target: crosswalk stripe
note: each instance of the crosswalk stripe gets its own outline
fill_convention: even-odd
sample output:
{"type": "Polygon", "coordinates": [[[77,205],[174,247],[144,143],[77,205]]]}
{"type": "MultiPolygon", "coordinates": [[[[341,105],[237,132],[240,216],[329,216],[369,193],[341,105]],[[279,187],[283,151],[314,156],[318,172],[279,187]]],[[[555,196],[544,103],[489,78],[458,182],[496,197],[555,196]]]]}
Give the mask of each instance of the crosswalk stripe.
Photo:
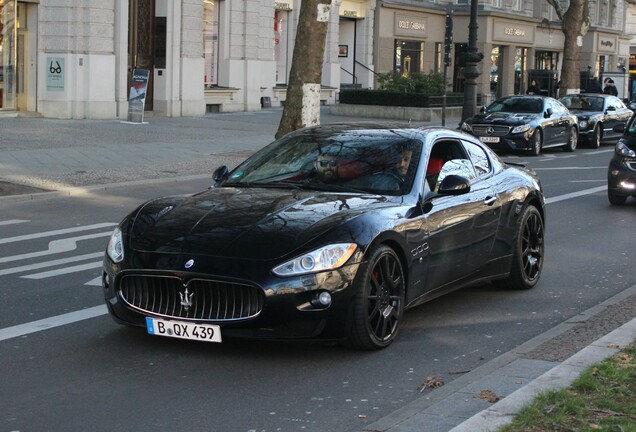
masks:
{"type": "Polygon", "coordinates": [[[34,239],[77,232],[110,227],[117,225],[116,223],[98,223],[100,224],[87,225],[64,229],[50,231],[32,234],[6,238],[0,240],[0,244],[4,244],[21,241],[30,240],[34,239]]]}
{"type": "Polygon", "coordinates": [[[101,286],[102,284],[102,277],[100,276],[97,277],[85,283],[84,285],[91,286],[101,286]]]}
{"type": "Polygon", "coordinates": [[[0,341],[2,341],[49,329],[100,316],[108,313],[106,305],[101,305],[89,308],[31,322],[2,329],[0,329],[0,341]]]}
{"type": "Polygon", "coordinates": [[[0,221],[0,226],[16,224],[29,222],[29,220],[25,220],[13,219],[14,220],[10,220],[0,221]]]}
{"type": "Polygon", "coordinates": [[[8,269],[0,270],[0,276],[30,271],[35,270],[42,268],[49,267],[66,264],[74,262],[102,257],[104,254],[103,250],[102,252],[91,253],[72,257],[54,260],[33,264],[10,268],[8,269]]]}
{"type": "Polygon", "coordinates": [[[97,262],[89,263],[80,265],[63,268],[44,272],[21,276],[22,278],[31,279],[43,279],[49,277],[67,274],[101,267],[103,264],[102,260],[97,262]]]}
{"type": "Polygon", "coordinates": [[[41,251],[5,257],[0,257],[0,263],[4,263],[9,262],[29,259],[58,253],[69,252],[77,249],[77,241],[109,236],[111,232],[106,232],[80,236],[57,240],[49,242],[48,249],[41,251]]]}

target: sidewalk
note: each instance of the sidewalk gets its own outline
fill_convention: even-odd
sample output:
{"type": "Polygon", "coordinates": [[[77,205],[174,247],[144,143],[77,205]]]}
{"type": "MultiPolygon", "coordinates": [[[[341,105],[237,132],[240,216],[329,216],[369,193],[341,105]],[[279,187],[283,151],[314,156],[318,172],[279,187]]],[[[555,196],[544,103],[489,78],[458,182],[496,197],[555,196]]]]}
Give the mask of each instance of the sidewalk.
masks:
{"type": "MultiPolygon", "coordinates": [[[[255,112],[214,114],[193,118],[149,117],[143,125],[124,124],[118,121],[72,120],[56,120],[36,118],[0,118],[0,196],[4,184],[6,193],[0,197],[0,205],[13,201],[72,194],[74,190],[98,189],[144,182],[179,181],[197,178],[210,178],[215,168],[224,164],[231,168],[273,140],[282,112],[281,107],[255,112]],[[39,188],[59,191],[40,194],[39,188]],[[7,195],[15,190],[18,195],[7,195]]],[[[539,392],[567,386],[584,368],[613,354],[636,338],[636,285],[600,305],[586,311],[543,334],[434,390],[424,390],[417,400],[368,426],[366,431],[409,432],[469,432],[490,431],[509,421],[517,410],[539,392]],[[493,399],[479,396],[488,389],[493,399]]],[[[361,122],[378,122],[386,119],[335,116],[330,114],[328,107],[322,107],[321,124],[350,121],[361,122]]],[[[446,126],[453,128],[459,123],[459,118],[446,119],[446,126]]],[[[413,126],[425,126],[425,122],[413,122],[413,126]]]]}

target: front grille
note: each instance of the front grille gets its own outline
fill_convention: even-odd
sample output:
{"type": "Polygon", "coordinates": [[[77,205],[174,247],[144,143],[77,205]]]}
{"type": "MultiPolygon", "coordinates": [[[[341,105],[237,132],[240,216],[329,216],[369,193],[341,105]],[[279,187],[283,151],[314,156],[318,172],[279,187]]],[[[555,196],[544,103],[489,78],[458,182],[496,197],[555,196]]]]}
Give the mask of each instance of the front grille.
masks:
{"type": "Polygon", "coordinates": [[[506,126],[498,125],[472,125],[472,129],[473,133],[477,136],[490,136],[499,137],[508,135],[510,131],[510,127],[506,126]],[[490,133],[487,132],[488,128],[492,128],[494,132],[490,133]]]}
{"type": "Polygon", "coordinates": [[[264,298],[262,291],[257,287],[238,283],[201,279],[189,279],[184,287],[182,279],[174,276],[148,275],[124,275],[119,282],[119,288],[122,299],[132,307],[143,312],[169,317],[197,320],[224,321],[250,318],[259,314],[263,308],[264,298]],[[190,307],[182,305],[186,295],[191,303],[190,307]]]}

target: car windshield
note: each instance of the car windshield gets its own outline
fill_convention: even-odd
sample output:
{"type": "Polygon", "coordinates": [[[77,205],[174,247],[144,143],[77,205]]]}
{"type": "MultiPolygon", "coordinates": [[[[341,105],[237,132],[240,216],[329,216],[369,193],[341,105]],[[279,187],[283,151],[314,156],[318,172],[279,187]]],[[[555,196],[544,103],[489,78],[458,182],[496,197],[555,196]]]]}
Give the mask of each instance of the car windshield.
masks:
{"type": "Polygon", "coordinates": [[[569,110],[574,111],[595,111],[599,112],[603,111],[603,106],[604,98],[596,96],[580,95],[570,95],[559,99],[569,110]]]}
{"type": "Polygon", "coordinates": [[[301,133],[292,133],[269,145],[248,159],[231,172],[221,186],[295,188],[329,191],[365,192],[392,195],[400,195],[408,192],[411,188],[421,153],[422,143],[417,139],[412,138],[412,133],[404,130],[355,130],[324,132],[318,132],[310,129],[301,133]]]}
{"type": "Polygon", "coordinates": [[[498,100],[494,102],[486,108],[486,112],[491,113],[503,112],[512,113],[541,113],[543,110],[543,101],[541,98],[525,97],[512,97],[498,100]]]}

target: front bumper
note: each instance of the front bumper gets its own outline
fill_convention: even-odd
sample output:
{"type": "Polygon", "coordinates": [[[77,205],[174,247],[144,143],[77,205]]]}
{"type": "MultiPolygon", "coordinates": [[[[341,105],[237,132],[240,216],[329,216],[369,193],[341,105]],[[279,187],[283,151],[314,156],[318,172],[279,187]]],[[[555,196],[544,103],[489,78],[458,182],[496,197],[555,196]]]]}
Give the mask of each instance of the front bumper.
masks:
{"type": "Polygon", "coordinates": [[[608,170],[608,190],[617,195],[636,197],[636,158],[625,158],[615,155],[610,162],[608,170]]]}
{"type": "Polygon", "coordinates": [[[485,136],[481,136],[473,133],[473,135],[480,139],[480,141],[495,151],[504,151],[508,150],[519,151],[527,151],[532,150],[532,143],[531,138],[534,130],[529,130],[531,131],[517,134],[510,134],[503,136],[497,137],[485,136]],[[492,142],[492,138],[497,138],[498,142],[492,142]]]}
{"type": "MultiPolygon", "coordinates": [[[[135,326],[146,327],[145,318],[150,317],[203,324],[215,324],[220,326],[223,338],[240,338],[286,340],[293,339],[341,340],[344,336],[352,298],[355,294],[353,286],[360,263],[356,261],[337,270],[308,275],[282,278],[274,275],[269,271],[271,265],[250,265],[248,271],[239,271],[244,277],[239,277],[230,270],[226,274],[193,272],[170,269],[155,269],[151,268],[135,269],[114,264],[105,256],[102,281],[104,296],[110,314],[118,323],[135,326]],[[259,303],[249,314],[217,314],[216,306],[227,309],[245,303],[259,303]],[[184,312],[179,299],[183,300],[184,290],[188,286],[191,294],[196,291],[192,307],[184,312]],[[326,307],[314,301],[318,294],[325,291],[331,295],[331,303],[326,307]],[[240,286],[257,293],[257,301],[245,294],[246,290],[233,289],[240,286]],[[169,307],[155,306],[156,302],[165,301],[171,298],[169,307]],[[131,279],[138,281],[132,289],[126,281],[131,279]],[[161,279],[160,289],[153,288],[156,279],[161,279]],[[223,301],[209,300],[213,297],[218,297],[222,292],[223,301]],[[200,306],[197,302],[208,302],[207,306],[200,306]],[[163,280],[178,281],[166,284],[163,280]],[[208,307],[211,301],[215,307],[208,307]],[[249,274],[250,280],[244,279],[249,274]]],[[[227,269],[247,268],[235,261],[232,265],[225,263],[227,269]]]]}

